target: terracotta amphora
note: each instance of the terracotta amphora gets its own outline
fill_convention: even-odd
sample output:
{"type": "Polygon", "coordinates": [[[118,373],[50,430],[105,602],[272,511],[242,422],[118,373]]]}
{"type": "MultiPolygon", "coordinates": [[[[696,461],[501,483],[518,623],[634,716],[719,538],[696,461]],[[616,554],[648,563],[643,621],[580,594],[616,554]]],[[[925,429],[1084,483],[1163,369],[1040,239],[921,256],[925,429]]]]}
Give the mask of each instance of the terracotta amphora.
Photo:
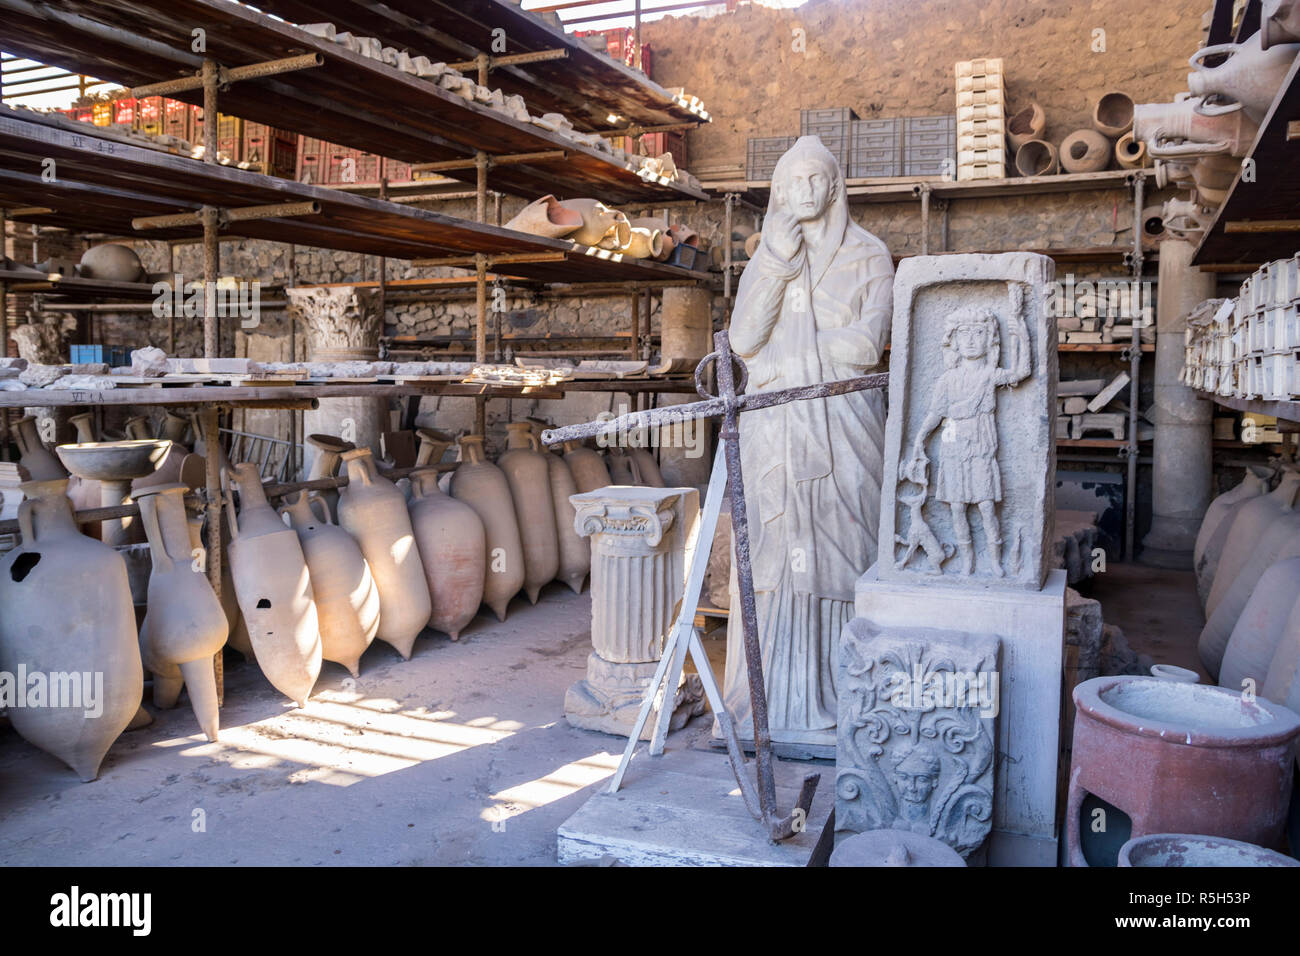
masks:
{"type": "Polygon", "coordinates": [[[1061,165],[1068,173],[1083,173],[1101,171],[1108,167],[1113,151],[1112,143],[1104,134],[1092,129],[1080,129],[1069,134],[1062,142],[1059,149],[1059,157],[1061,165]]]}
{"type": "Polygon", "coordinates": [[[486,539],[486,569],[483,599],[501,621],[505,620],[509,601],[524,585],[526,573],[522,542],[508,481],[500,468],[485,459],[482,435],[465,435],[460,438],[462,461],[453,474],[450,488],[452,497],[471,506],[484,524],[486,539]]]}
{"type": "Polygon", "coordinates": [[[1223,549],[1234,518],[1246,502],[1268,492],[1274,469],[1257,466],[1247,468],[1242,482],[1215,498],[1208,507],[1197,535],[1193,554],[1198,593],[1204,608],[1209,595],[1211,584],[1216,574],[1223,549]]]}
{"type": "Polygon", "coordinates": [[[140,644],[144,666],[156,674],[165,672],[171,667],[178,668],[200,727],[209,741],[217,741],[219,725],[218,701],[213,658],[226,641],[228,625],[224,611],[206,576],[206,554],[193,552],[184,499],[189,487],[179,484],[152,486],[136,496],[153,561],[148,588],[148,609],[141,627],[140,644]]]}
{"type": "Polygon", "coordinates": [[[611,446],[608,451],[606,459],[611,480],[613,485],[634,485],[638,484],[627,450],[618,446],[611,446]]]}
{"type": "MultiPolygon", "coordinates": [[[[1266,676],[1259,690],[1260,695],[1273,702],[1284,706],[1300,714],[1300,606],[1293,607],[1266,672],[1266,676]]],[[[1292,842],[1293,849],[1300,847],[1293,837],[1292,842]]]]}
{"type": "MultiPolygon", "coordinates": [[[[227,645],[239,652],[246,660],[255,660],[255,655],[235,592],[228,556],[229,541],[228,530],[223,527],[223,542],[222,581],[220,600],[227,623],[227,645]]],[[[196,512],[189,512],[187,522],[189,527],[191,550],[205,548],[204,533],[204,519],[196,512]]],[[[155,703],[159,691],[155,688],[155,703]]],[[[200,460],[202,456],[191,456],[200,460]]]]}
{"type": "Polygon", "coordinates": [[[1247,689],[1257,693],[1266,681],[1268,669],[1281,642],[1300,593],[1300,556],[1274,562],[1259,578],[1233,630],[1225,648],[1219,675],[1219,686],[1237,690],[1247,689]]]}
{"type": "Polygon", "coordinates": [[[94,780],[107,750],[138,713],[143,689],[143,676],[137,641],[134,611],[125,561],[113,548],[79,533],[73,519],[66,479],[23,483],[18,515],[22,543],[0,559],[0,669],[13,680],[18,699],[7,711],[12,726],[24,739],[67,764],[85,781],[94,780]]]}
{"type": "Polygon", "coordinates": [[[504,228],[554,238],[563,238],[571,235],[584,225],[583,217],[579,211],[567,208],[558,202],[554,195],[546,195],[530,203],[514,217],[506,223],[504,228]]]}
{"type": "Polygon", "coordinates": [[[650,487],[667,487],[652,452],[648,449],[637,446],[630,446],[626,452],[631,461],[634,477],[637,484],[650,487]]]}
{"type": "Polygon", "coordinates": [[[507,449],[498,460],[498,466],[505,475],[514,505],[524,557],[525,572],[524,589],[531,603],[536,604],[542,587],[557,577],[559,566],[558,535],[549,477],[550,471],[546,453],[542,452],[529,422],[510,423],[507,427],[507,449]]]}
{"type": "Polygon", "coordinates": [[[661,261],[666,260],[671,254],[676,245],[676,241],[670,233],[668,224],[666,220],[650,217],[642,217],[629,220],[633,229],[646,229],[660,234],[661,242],[660,251],[653,257],[661,261]]]}
{"type": "Polygon", "coordinates": [[[577,441],[564,442],[564,457],[569,466],[579,493],[586,493],[614,484],[604,459],[599,453],[577,441]]]}
{"type": "MultiPolygon", "coordinates": [[[[355,448],[354,444],[333,436],[321,434],[311,434],[305,441],[315,449],[315,456],[312,460],[308,475],[308,481],[335,477],[338,473],[342,454],[355,448]]],[[[338,489],[323,489],[320,494],[325,500],[331,512],[336,515],[339,493],[338,489]]]]}
{"type": "Polygon", "coordinates": [[[481,519],[471,506],[444,493],[439,486],[437,469],[414,471],[410,476],[413,495],[409,511],[416,540],[424,561],[424,571],[432,603],[429,626],[448,634],[453,641],[458,640],[461,632],[473,619],[482,603],[487,565],[486,533],[481,519]]]}
{"type": "Polygon", "coordinates": [[[1132,130],[1117,139],[1115,147],[1115,156],[1120,167],[1124,169],[1144,168],[1150,165],[1150,159],[1145,141],[1136,138],[1132,130]]]}
{"type": "Polygon", "coordinates": [[[308,569],[297,533],[285,525],[267,501],[254,466],[239,465],[224,473],[240,492],[240,508],[237,514],[232,495],[228,489],[225,512],[231,533],[228,555],[234,589],[258,664],[269,683],[303,707],[319,675],[322,657],[319,623],[308,569]]]}
{"type": "Polygon", "coordinates": [[[1194,71],[1188,77],[1188,89],[1196,96],[1215,94],[1239,102],[1246,113],[1257,123],[1263,120],[1300,49],[1300,43],[1273,44],[1266,49],[1262,46],[1263,32],[1258,31],[1240,43],[1226,43],[1203,47],[1189,59],[1194,71]],[[1207,66],[1205,60],[1227,54],[1227,59],[1213,67],[1207,66]]]}
{"type": "Polygon", "coordinates": [[[1247,501],[1235,510],[1224,542],[1206,606],[1207,616],[1213,614],[1224,595],[1257,548],[1260,540],[1275,521],[1291,511],[1300,491],[1300,470],[1288,469],[1281,474],[1277,487],[1266,494],[1251,495],[1247,501]]]}
{"type": "Polygon", "coordinates": [[[662,259],[664,244],[663,238],[664,234],[660,230],[633,226],[630,231],[630,238],[628,244],[620,251],[629,258],[641,258],[662,259]]]}
{"type": "Polygon", "coordinates": [[[1260,32],[1262,49],[1268,50],[1277,45],[1300,42],[1300,0],[1263,0],[1262,6],[1260,32]]]}
{"type": "Polygon", "coordinates": [[[568,212],[575,212],[582,217],[582,226],[566,237],[584,245],[612,249],[624,249],[631,239],[631,226],[625,214],[610,208],[596,198],[567,199],[559,205],[568,212]]]}
{"type": "Polygon", "coordinates": [[[26,416],[17,421],[13,435],[18,447],[20,458],[19,464],[27,474],[28,480],[35,481],[47,481],[65,479],[70,475],[59,460],[41,441],[36,417],[26,416]]]}
{"type": "Polygon", "coordinates": [[[345,530],[332,523],[328,506],[323,497],[304,492],[285,497],[280,514],[288,517],[291,526],[297,533],[307,562],[320,629],[322,658],[341,664],[355,677],[359,675],[359,660],[378,632],[381,611],[379,593],[369,566],[356,540],[345,530]]]}
{"type": "Polygon", "coordinates": [[[393,483],[379,474],[370,449],[362,448],[344,452],[341,459],[350,483],[339,491],[338,522],[358,543],[369,565],[379,594],[380,616],[376,637],[394,647],[404,659],[409,659],[416,638],[428,622],[432,609],[420,553],[414,535],[404,495],[393,483]]]}
{"type": "Polygon", "coordinates": [[[581,593],[584,581],[589,573],[591,565],[590,537],[579,536],[575,528],[576,510],[569,499],[579,492],[566,459],[557,453],[548,453],[546,457],[549,471],[549,482],[556,524],[559,561],[556,579],[568,585],[574,593],[581,593]]]}

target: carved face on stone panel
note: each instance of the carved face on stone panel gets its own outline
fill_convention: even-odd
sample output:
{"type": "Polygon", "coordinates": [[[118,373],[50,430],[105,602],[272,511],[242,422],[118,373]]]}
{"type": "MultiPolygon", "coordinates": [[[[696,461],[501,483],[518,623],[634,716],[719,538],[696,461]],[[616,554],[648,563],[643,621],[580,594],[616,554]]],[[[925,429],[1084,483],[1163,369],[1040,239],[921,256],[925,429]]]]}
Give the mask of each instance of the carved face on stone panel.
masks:
{"type": "Polygon", "coordinates": [[[902,754],[894,766],[895,783],[900,797],[904,802],[916,805],[923,805],[928,802],[940,777],[942,767],[939,757],[919,747],[914,747],[902,754]]]}
{"type": "Polygon", "coordinates": [[[800,221],[816,220],[822,217],[826,210],[830,199],[832,183],[824,165],[811,158],[801,160],[794,165],[786,184],[786,198],[791,213],[800,221]]]}
{"type": "Polygon", "coordinates": [[[972,360],[991,355],[990,365],[996,365],[999,359],[998,322],[996,314],[988,309],[963,308],[952,312],[947,318],[943,346],[945,354],[945,364],[950,368],[959,358],[972,360]]]}

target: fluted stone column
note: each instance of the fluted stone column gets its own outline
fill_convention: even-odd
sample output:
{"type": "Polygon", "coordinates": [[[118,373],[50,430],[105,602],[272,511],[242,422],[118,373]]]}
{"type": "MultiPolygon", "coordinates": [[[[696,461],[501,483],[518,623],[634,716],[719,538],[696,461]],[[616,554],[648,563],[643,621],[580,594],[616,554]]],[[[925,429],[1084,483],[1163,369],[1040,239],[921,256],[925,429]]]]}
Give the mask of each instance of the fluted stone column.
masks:
{"type": "MultiPolygon", "coordinates": [[[[580,535],[591,537],[592,652],[588,657],[587,676],[567,690],[564,713],[572,726],[625,736],[630,734],[646,688],[654,674],[685,583],[685,539],[698,514],[698,494],[695,489],[613,486],[570,497],[576,511],[575,528],[580,535]]],[[[673,699],[670,729],[677,729],[704,709],[703,688],[697,675],[683,675],[673,699]]],[[[657,715],[653,712],[641,736],[648,740],[657,715]]]]}
{"type": "MultiPolygon", "coordinates": [[[[351,286],[329,287],[304,287],[287,289],[290,315],[302,319],[306,327],[306,355],[309,362],[377,361],[382,322],[377,289],[351,286]]],[[[377,459],[381,454],[380,437],[387,428],[387,402],[383,399],[364,397],[320,398],[319,409],[304,411],[304,433],[332,435],[351,442],[358,448],[369,448],[377,459]],[[349,419],[353,424],[350,429],[345,426],[349,419]]],[[[310,443],[304,443],[304,474],[310,474],[319,450],[310,443]]]]}
{"type": "Polygon", "coordinates": [[[1196,536],[1211,496],[1212,470],[1212,403],[1198,398],[1194,390],[1178,381],[1185,354],[1185,332],[1188,313],[1215,293],[1215,277],[1192,266],[1193,244],[1182,240],[1165,240],[1160,243],[1153,419],[1155,425],[1151,528],[1142,543],[1141,562],[1162,567],[1191,570],[1196,536]]]}

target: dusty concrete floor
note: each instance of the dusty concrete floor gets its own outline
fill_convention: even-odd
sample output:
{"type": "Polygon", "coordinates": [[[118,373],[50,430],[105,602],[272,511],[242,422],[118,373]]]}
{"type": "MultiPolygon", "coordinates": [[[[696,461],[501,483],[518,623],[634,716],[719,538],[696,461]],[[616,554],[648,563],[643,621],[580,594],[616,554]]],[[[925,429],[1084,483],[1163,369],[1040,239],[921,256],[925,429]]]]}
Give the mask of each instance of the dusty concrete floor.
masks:
{"type": "Polygon", "coordinates": [[[565,689],[583,675],[589,647],[590,599],[553,584],[534,608],[518,597],[505,624],[481,615],[457,645],[442,636],[421,638],[409,663],[378,642],[365,655],[359,680],[328,662],[307,707],[299,711],[268,684],[256,668],[229,655],[220,743],[202,740],[185,697],[177,709],[159,714],[153,726],[124,735],[110,750],[97,781],[83,785],[72,772],[7,729],[0,734],[0,864],[409,865],[555,865],[557,828],[614,769],[623,747],[620,738],[570,728],[561,715],[565,689]]]}
{"type": "Polygon", "coordinates": [[[1154,662],[1172,664],[1196,670],[1201,673],[1203,682],[1208,682],[1208,676],[1201,667],[1196,650],[1197,641],[1205,622],[1198,596],[1193,572],[1164,570],[1135,563],[1113,563],[1079,589],[1080,593],[1101,602],[1104,622],[1120,626],[1133,651],[1150,655],[1154,662]]]}

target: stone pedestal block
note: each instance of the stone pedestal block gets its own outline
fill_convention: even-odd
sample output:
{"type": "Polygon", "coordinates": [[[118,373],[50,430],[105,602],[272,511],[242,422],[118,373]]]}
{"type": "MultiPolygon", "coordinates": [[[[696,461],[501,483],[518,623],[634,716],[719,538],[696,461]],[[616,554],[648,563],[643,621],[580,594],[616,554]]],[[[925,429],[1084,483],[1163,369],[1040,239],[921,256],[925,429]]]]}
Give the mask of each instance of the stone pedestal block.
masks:
{"type": "MultiPolygon", "coordinates": [[[[572,686],[565,696],[565,715],[572,726],[625,736],[630,733],[640,705],[661,656],[664,637],[671,626],[685,587],[684,553],[686,538],[698,515],[698,494],[695,489],[613,486],[570,497],[575,509],[575,528],[580,535],[591,537],[592,653],[589,657],[586,678],[572,686]]],[[[677,728],[704,709],[703,688],[697,675],[683,676],[670,705],[673,711],[670,728],[677,728]]],[[[656,720],[653,712],[643,735],[647,740],[656,720]]],[[[661,698],[655,710],[668,706],[661,698]]]]}

